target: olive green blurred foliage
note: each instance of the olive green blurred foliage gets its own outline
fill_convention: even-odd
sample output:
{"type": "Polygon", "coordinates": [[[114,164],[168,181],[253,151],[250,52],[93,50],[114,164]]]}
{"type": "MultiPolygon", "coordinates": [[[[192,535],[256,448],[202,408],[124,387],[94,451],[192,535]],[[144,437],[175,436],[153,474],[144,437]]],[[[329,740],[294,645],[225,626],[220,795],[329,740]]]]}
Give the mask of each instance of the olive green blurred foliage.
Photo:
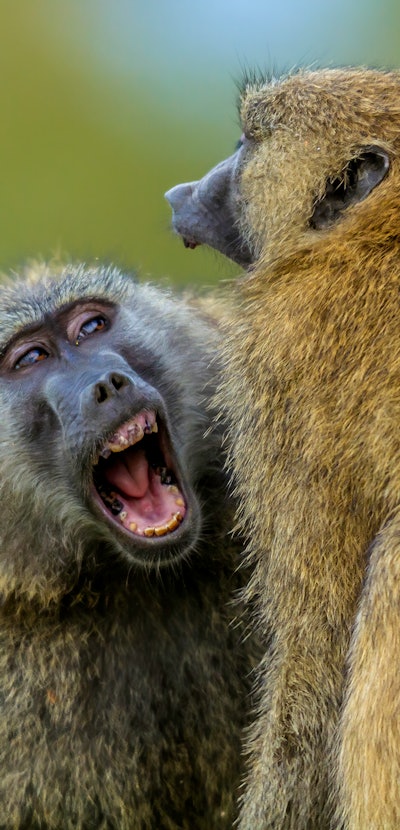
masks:
{"type": "MultiPolygon", "coordinates": [[[[231,132],[226,145],[222,140],[214,155],[206,152],[200,127],[196,142],[182,110],[180,128],[169,116],[161,95],[159,101],[147,79],[134,74],[124,78],[107,78],[107,69],[97,71],[84,52],[57,48],[62,37],[58,28],[54,33],[38,11],[36,0],[21,2],[3,2],[0,14],[0,270],[10,269],[28,258],[59,256],[91,260],[95,258],[112,261],[139,272],[141,277],[168,278],[174,282],[208,281],[220,268],[212,252],[203,252],[195,259],[188,256],[170,228],[170,211],[163,197],[164,191],[182,179],[199,176],[226,151],[230,152],[237,134],[236,124],[228,125],[231,132]],[[190,144],[190,154],[184,150],[190,144]]],[[[51,0],[53,7],[58,5],[66,26],[72,22],[59,0],[51,0]]],[[[215,123],[214,137],[224,135],[224,124],[215,123]]],[[[223,273],[232,273],[228,266],[223,273]]]]}
{"type": "MultiPolygon", "coordinates": [[[[235,109],[235,78],[242,62],[252,65],[253,57],[248,26],[246,48],[242,53],[232,41],[237,59],[222,57],[224,27],[208,48],[204,40],[207,25],[199,32],[199,17],[190,30],[190,11],[186,8],[189,31],[177,34],[173,19],[168,30],[168,2],[149,0],[144,23],[144,6],[125,0],[95,0],[79,0],[2,0],[0,11],[0,269],[9,269],[27,258],[65,256],[87,260],[104,259],[138,271],[143,278],[168,279],[176,283],[209,282],[238,273],[226,260],[202,249],[187,253],[170,230],[170,213],[162,195],[172,184],[201,176],[214,163],[232,151],[239,132],[235,109]],[[142,50],[143,59],[130,68],[113,70],[112,56],[102,62],[102,48],[107,49],[107,29],[100,30],[95,24],[102,8],[107,10],[112,40],[118,56],[118,38],[123,36],[128,56],[131,35],[133,57],[135,48],[142,50]],[[156,26],[167,47],[162,56],[154,33],[156,26]],[[135,6],[142,29],[135,28],[135,6]],[[113,30],[113,8],[120,13],[113,30]]],[[[396,4],[375,1],[391,35],[390,60],[400,51],[390,14],[398,17],[396,4]]],[[[263,25],[266,31],[265,66],[273,45],[267,39],[268,21],[265,3],[261,19],[254,18],[254,34],[263,25]]],[[[229,15],[236,4],[215,2],[214,8],[229,15]]],[[[324,61],[324,54],[318,48],[311,56],[307,45],[306,63],[315,58],[324,61]]],[[[356,32],[358,47],[353,59],[360,63],[360,39],[364,36],[362,27],[356,32]]],[[[366,40],[380,38],[373,21],[366,40]]],[[[304,8],[315,5],[314,0],[304,0],[304,8]]],[[[236,33],[237,44],[241,37],[239,20],[236,33]]],[[[177,0],[169,6],[178,15],[177,0]]],[[[292,63],[299,61],[301,43],[292,63]]],[[[289,56],[293,36],[288,32],[289,56]]],[[[254,57],[260,57],[259,42],[254,57]]],[[[371,2],[359,7],[368,10],[371,2]]]]}

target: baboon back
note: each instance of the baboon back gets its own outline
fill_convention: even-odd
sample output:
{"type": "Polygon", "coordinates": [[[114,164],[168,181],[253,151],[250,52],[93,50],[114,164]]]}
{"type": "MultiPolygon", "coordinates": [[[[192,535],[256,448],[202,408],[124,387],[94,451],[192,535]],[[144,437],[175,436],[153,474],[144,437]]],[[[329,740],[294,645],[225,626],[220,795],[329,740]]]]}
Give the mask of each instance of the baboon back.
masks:
{"type": "Polygon", "coordinates": [[[225,371],[218,402],[226,416],[241,528],[246,535],[253,571],[247,594],[258,602],[260,628],[265,639],[265,659],[259,678],[259,716],[252,730],[251,759],[240,821],[241,830],[257,828],[321,828],[343,825],[351,830],[394,830],[400,825],[399,674],[400,623],[398,598],[400,461],[397,432],[400,415],[400,342],[398,318],[400,274],[399,216],[400,212],[399,73],[346,70],[300,71],[284,79],[244,84],[241,106],[243,136],[239,150],[200,181],[178,186],[167,194],[174,210],[174,227],[193,248],[198,243],[211,244],[250,269],[235,291],[236,307],[225,333],[225,371]]]}

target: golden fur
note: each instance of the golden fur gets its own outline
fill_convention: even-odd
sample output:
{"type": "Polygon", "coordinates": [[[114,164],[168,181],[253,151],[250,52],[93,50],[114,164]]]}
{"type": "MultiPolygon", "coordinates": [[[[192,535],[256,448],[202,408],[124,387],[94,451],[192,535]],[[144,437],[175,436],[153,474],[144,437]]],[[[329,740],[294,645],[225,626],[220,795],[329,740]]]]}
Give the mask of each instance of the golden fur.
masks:
{"type": "Polygon", "coordinates": [[[226,375],[218,398],[228,423],[231,460],[240,504],[239,525],[248,538],[249,557],[254,569],[247,595],[259,603],[258,627],[265,639],[265,659],[259,674],[259,709],[252,732],[248,778],[242,801],[240,829],[322,830],[331,826],[357,830],[397,830],[400,826],[400,436],[400,74],[348,69],[298,73],[281,81],[246,87],[240,109],[249,147],[244,146],[239,186],[241,205],[240,229],[255,255],[255,265],[238,286],[236,311],[226,328],[226,375]],[[377,188],[324,231],[309,226],[316,202],[324,196],[327,180],[347,180],[348,164],[372,144],[390,156],[390,171],[377,188]]]}

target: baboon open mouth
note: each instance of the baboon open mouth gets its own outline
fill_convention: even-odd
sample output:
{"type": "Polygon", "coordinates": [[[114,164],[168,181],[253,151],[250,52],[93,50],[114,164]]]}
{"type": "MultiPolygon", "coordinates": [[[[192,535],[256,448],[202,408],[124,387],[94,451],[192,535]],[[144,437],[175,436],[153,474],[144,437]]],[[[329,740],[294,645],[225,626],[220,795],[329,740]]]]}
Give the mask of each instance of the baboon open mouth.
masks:
{"type": "Polygon", "coordinates": [[[94,468],[93,479],[102,512],[133,536],[146,537],[160,537],[174,532],[183,522],[187,508],[186,502],[175,473],[170,441],[166,427],[154,411],[143,410],[130,420],[124,423],[113,433],[100,450],[98,461],[94,468]]]}

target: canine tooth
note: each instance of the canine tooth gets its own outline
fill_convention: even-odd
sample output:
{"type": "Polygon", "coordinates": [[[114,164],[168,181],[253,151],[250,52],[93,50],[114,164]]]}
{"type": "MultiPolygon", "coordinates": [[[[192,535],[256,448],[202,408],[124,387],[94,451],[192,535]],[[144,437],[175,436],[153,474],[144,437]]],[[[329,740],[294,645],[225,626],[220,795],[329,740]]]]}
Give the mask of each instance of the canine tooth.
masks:
{"type": "Polygon", "coordinates": [[[180,523],[183,521],[183,517],[181,513],[179,511],[174,514],[174,518],[180,523]]]}
{"type": "Polygon", "coordinates": [[[184,506],[185,503],[183,499],[182,498],[178,498],[175,500],[175,504],[178,506],[184,506]]]}
{"type": "Polygon", "coordinates": [[[177,495],[179,494],[179,491],[177,486],[175,485],[170,485],[169,489],[172,494],[177,495]]]}
{"type": "Polygon", "coordinates": [[[148,527],[144,529],[144,535],[148,537],[151,537],[155,535],[155,528],[153,527],[148,527]]]}
{"type": "Polygon", "coordinates": [[[129,525],[129,528],[132,532],[137,530],[137,523],[133,522],[132,521],[129,525]]]}
{"type": "Polygon", "coordinates": [[[155,528],[155,535],[157,536],[161,536],[167,534],[169,531],[169,529],[167,525],[163,525],[155,528]]]}
{"type": "Polygon", "coordinates": [[[102,458],[107,459],[111,454],[111,449],[107,446],[101,450],[100,455],[102,458]]]}
{"type": "Polygon", "coordinates": [[[127,511],[123,510],[119,515],[120,520],[123,522],[126,518],[128,514],[127,515],[127,511]]]}
{"type": "Polygon", "coordinates": [[[152,424],[152,430],[150,430],[154,433],[157,433],[158,431],[158,425],[156,421],[152,424]]]}

